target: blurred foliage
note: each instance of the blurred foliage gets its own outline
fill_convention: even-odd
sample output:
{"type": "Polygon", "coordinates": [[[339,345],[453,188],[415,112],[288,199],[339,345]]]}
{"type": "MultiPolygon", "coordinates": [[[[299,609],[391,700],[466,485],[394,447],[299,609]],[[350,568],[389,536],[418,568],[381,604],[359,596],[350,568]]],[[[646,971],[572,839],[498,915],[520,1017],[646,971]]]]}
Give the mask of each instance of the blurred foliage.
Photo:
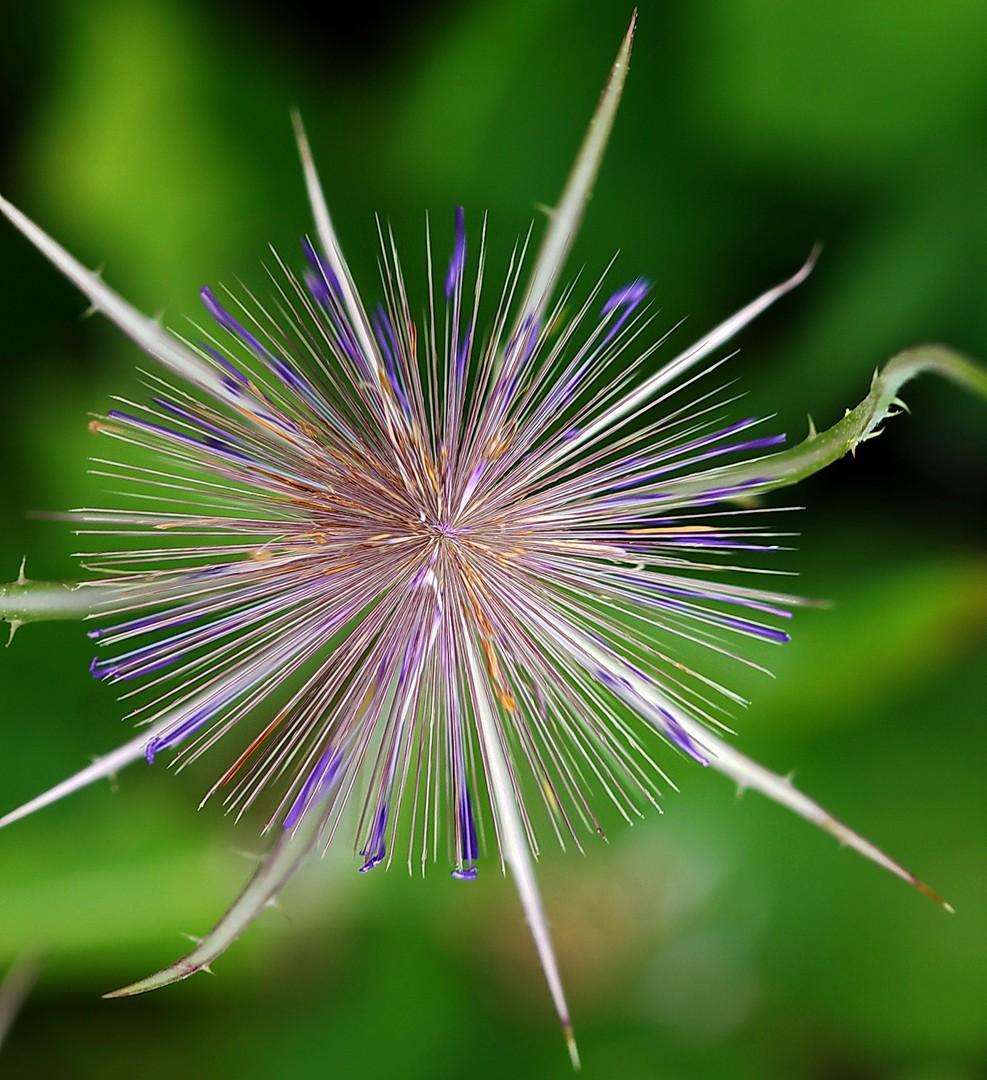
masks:
{"type": "MultiPolygon", "coordinates": [[[[588,1075],[703,1080],[977,1080],[987,1076],[987,521],[987,417],[949,387],[918,384],[905,393],[914,415],[798,491],[798,590],[833,604],[798,614],[794,643],[765,657],[778,678],[741,685],[754,704],[739,721],[743,749],[777,769],[798,765],[800,785],[939,888],[958,908],[953,919],[782,811],[674,759],[667,810],[580,856],[545,854],[541,876],[588,1075]]],[[[394,225],[413,295],[420,295],[425,211],[441,248],[457,201],[476,224],[488,209],[491,279],[537,209],[557,195],[629,16],[619,5],[562,0],[377,5],[317,29],[304,6],[174,0],[45,0],[7,5],[0,67],[1,189],[134,301],[180,328],[197,313],[197,287],[242,278],[261,288],[268,242],[292,260],[308,218],[286,112],[301,107],[357,280],[376,280],[375,211],[394,225]]],[[[987,23],[982,2],[707,0],[691,5],[641,0],[638,38],[624,105],[572,265],[593,278],[619,248],[618,275],[651,277],[665,326],[686,315],[695,334],[795,268],[816,239],[826,246],[812,279],[745,334],[732,368],[753,408],[800,438],[810,411],[821,427],[864,396],[872,369],[904,345],[940,339],[987,361],[987,23]]],[[[250,828],[194,808],[209,774],[133,768],[118,787],[92,789],[0,835],[0,965],[29,947],[44,951],[44,972],[0,1057],[3,1076],[116,1077],[444,1076],[568,1076],[568,1064],[511,886],[489,867],[475,885],[356,873],[343,846],[286,893],[287,921],[272,912],[205,978],[134,1001],[103,1003],[97,996],[177,956],[180,930],[204,931],[250,869],[232,850],[258,843],[250,828]]],[[[100,321],[79,322],[80,299],[8,228],[2,230],[4,399],[1,566],[11,579],[24,552],[32,577],[75,575],[69,526],[43,513],[99,501],[86,422],[115,393],[138,394],[134,352],[100,321]]],[[[4,655],[0,787],[5,807],[29,797],[121,740],[120,707],[87,673],[88,643],[76,626],[28,627],[4,655]]]]}

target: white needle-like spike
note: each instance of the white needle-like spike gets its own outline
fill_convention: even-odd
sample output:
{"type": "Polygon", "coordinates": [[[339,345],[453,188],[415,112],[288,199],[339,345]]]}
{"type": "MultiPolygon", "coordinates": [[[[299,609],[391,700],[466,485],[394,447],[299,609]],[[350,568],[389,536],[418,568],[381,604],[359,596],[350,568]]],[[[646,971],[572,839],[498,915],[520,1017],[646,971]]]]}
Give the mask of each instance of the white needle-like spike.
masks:
{"type": "Polygon", "coordinates": [[[591,671],[602,669],[612,674],[618,682],[614,689],[630,707],[645,715],[655,712],[659,727],[664,729],[668,721],[660,713],[673,716],[677,725],[692,743],[708,757],[709,765],[735,781],[741,789],[756,790],[836,837],[839,841],[913,886],[950,912],[952,907],[919,878],[864,837],[851,829],[794,786],[789,778],[778,775],[745,756],[663,695],[657,686],[614,653],[601,649],[592,639],[571,623],[563,624],[553,617],[550,621],[558,638],[573,648],[577,659],[591,671]],[[631,693],[621,693],[618,684],[624,684],[631,693]]]}
{"type": "Polygon", "coordinates": [[[143,757],[148,742],[168,727],[174,720],[170,714],[153,725],[142,729],[140,734],[115,750],[93,761],[90,765],[17,808],[0,817],[0,828],[7,826],[99,780],[109,778],[131,763],[143,757]]]}
{"type": "Polygon", "coordinates": [[[366,360],[379,380],[381,376],[379,352],[368,324],[364,307],[359,298],[335,231],[307,137],[300,115],[297,111],[292,111],[292,118],[309,201],[323,255],[337,280],[345,308],[366,360]]]}
{"type": "MultiPolygon", "coordinates": [[[[112,752],[97,759],[89,766],[0,818],[0,828],[19,820],[99,780],[112,776],[124,767],[146,755],[148,748],[157,739],[216,698],[217,688],[211,687],[190,698],[174,708],[168,710],[153,723],[141,728],[139,734],[112,752]]],[[[228,678],[222,689],[227,690],[236,683],[239,672],[236,667],[227,672],[228,678]]],[[[279,655],[285,662],[290,661],[290,653],[283,653],[279,655]]],[[[301,650],[304,643],[299,643],[295,653],[301,650]]]]}
{"type": "Polygon", "coordinates": [[[107,317],[128,337],[143,350],[174,373],[200,387],[222,400],[228,400],[231,394],[219,374],[169,333],[155,320],[144,315],[105,284],[99,275],[88,269],[30,219],[7,200],[0,196],[0,210],[15,227],[85,295],[94,309],[107,317]]]}
{"type": "Polygon", "coordinates": [[[867,839],[834,817],[819,804],[797,789],[789,778],[772,772],[738,751],[724,740],[685,716],[677,716],[677,720],[689,736],[709,753],[711,765],[735,781],[740,789],[750,788],[758,791],[829,833],[842,843],[911,885],[951,913],[953,909],[942,897],[907,869],[867,839]]]}
{"type": "Polygon", "coordinates": [[[513,875],[525,914],[567,1043],[573,1067],[579,1069],[580,1061],[562,984],[534,871],[533,860],[521,821],[497,723],[488,698],[488,680],[484,678],[474,645],[470,644],[466,649],[474,707],[486,765],[502,854],[513,875]]]}
{"type": "Polygon", "coordinates": [[[618,424],[665,387],[673,382],[711,353],[722,346],[775,302],[804,281],[814,266],[820,250],[817,246],[794,275],[758,296],[673,359],[640,385],[636,391],[621,399],[536,465],[535,471],[540,473],[556,464],[560,459],[569,457],[579,448],[603,432],[610,435],[618,424]]]}
{"type": "Polygon", "coordinates": [[[550,214],[549,225],[538,252],[520,312],[516,330],[520,330],[526,320],[540,321],[550,300],[581,222],[613,125],[629,66],[637,15],[635,11],[626,32],[606,85],[562,194],[559,204],[550,214]]]}

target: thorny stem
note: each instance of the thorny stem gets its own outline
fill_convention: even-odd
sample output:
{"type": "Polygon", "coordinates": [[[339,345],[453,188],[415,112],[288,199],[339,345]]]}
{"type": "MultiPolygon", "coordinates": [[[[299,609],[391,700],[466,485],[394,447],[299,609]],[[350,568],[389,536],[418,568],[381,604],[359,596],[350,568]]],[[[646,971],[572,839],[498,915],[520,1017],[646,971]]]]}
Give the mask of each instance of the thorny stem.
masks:
{"type": "Polygon", "coordinates": [[[0,586],[0,620],[11,624],[10,639],[19,626],[31,622],[82,619],[93,613],[99,605],[113,599],[117,592],[115,588],[94,582],[81,582],[65,581],[47,582],[33,581],[25,578],[23,562],[18,577],[14,582],[0,586]]]}
{"type": "Polygon", "coordinates": [[[202,971],[211,972],[210,965],[244,932],[264,909],[275,906],[278,894],[318,842],[325,823],[324,816],[318,813],[304,814],[296,829],[283,831],[272,848],[262,857],[255,872],[236,900],[209,933],[204,938],[193,938],[196,947],[177,962],[148,977],[104,995],[105,999],[132,996],[175,983],[202,971]]]}
{"type": "MultiPolygon", "coordinates": [[[[792,485],[818,472],[849,453],[854,454],[860,444],[881,434],[881,423],[907,409],[897,394],[910,379],[927,372],[938,374],[975,394],[987,398],[987,370],[957,351],[939,344],[922,344],[897,353],[881,370],[875,372],[868,396],[833,426],[822,432],[816,432],[813,427],[805,440],[792,448],[753,462],[746,462],[727,473],[732,484],[754,481],[752,489],[761,493],[792,485]]],[[[702,482],[690,479],[675,487],[675,498],[701,489],[702,482]]]]}
{"type": "MultiPolygon", "coordinates": [[[[987,400],[987,370],[960,353],[943,345],[925,344],[901,351],[874,375],[869,395],[838,422],[822,432],[812,431],[804,441],[788,450],[737,466],[729,473],[731,484],[754,481],[753,490],[764,492],[792,485],[818,472],[880,433],[882,423],[905,408],[897,394],[905,383],[922,373],[936,373],[987,400]]],[[[120,587],[97,582],[43,582],[26,580],[22,571],[17,581],[0,586],[0,619],[15,628],[27,622],[80,619],[96,613],[101,606],[110,602],[120,587]]],[[[674,486],[675,499],[703,491],[703,479],[690,478],[674,486]]],[[[135,585],[131,582],[125,587],[133,597],[135,585]]]]}

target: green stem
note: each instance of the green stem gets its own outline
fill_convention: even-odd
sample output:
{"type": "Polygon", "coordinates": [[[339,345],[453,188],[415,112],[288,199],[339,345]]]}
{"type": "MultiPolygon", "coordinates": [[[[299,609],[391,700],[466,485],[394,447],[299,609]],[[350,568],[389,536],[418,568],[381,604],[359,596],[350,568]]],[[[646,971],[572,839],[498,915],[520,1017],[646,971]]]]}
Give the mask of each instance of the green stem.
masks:
{"type": "Polygon", "coordinates": [[[118,590],[110,586],[86,582],[46,582],[32,581],[25,578],[22,572],[17,581],[0,586],[0,621],[6,621],[15,628],[26,623],[43,621],[81,619],[92,613],[99,604],[109,601],[117,594],[118,590]]]}
{"type": "MultiPolygon", "coordinates": [[[[810,476],[855,450],[859,444],[879,434],[879,424],[906,409],[898,397],[900,388],[911,379],[926,372],[936,373],[970,391],[987,399],[987,371],[960,353],[941,345],[927,344],[908,349],[896,355],[873,377],[870,393],[855,409],[847,411],[841,420],[823,432],[812,431],[804,441],[788,450],[720,472],[720,480],[731,485],[748,483],[752,494],[759,494],[794,484],[810,476]]],[[[676,500],[702,493],[710,482],[694,475],[669,488],[676,500]]]]}

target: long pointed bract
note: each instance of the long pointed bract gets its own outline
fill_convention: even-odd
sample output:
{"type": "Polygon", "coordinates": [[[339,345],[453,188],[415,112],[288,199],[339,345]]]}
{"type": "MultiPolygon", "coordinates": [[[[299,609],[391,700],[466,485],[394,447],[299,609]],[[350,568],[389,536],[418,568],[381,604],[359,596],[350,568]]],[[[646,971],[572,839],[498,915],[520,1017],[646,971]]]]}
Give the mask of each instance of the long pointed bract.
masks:
{"type": "Polygon", "coordinates": [[[374,341],[364,307],[359,298],[330,216],[327,204],[300,114],[296,110],[292,116],[307,192],[318,237],[329,269],[336,279],[345,307],[367,362],[380,379],[379,349],[374,341]]]}
{"type": "Polygon", "coordinates": [[[497,723],[491,706],[475,649],[470,642],[467,653],[470,681],[498,831],[498,836],[504,858],[513,875],[525,914],[567,1043],[574,1068],[579,1068],[579,1057],[565,996],[534,872],[533,860],[523,829],[497,723]]]}
{"type": "Polygon", "coordinates": [[[831,834],[841,842],[908,883],[949,911],[953,910],[947,902],[913,873],[884,853],[881,849],[834,817],[819,804],[797,789],[789,777],[779,775],[765,768],[741,753],[706,726],[699,723],[662,694],[661,690],[632,666],[610,652],[602,649],[590,638],[571,625],[567,625],[564,632],[578,651],[577,655],[592,667],[612,673],[618,692],[631,707],[662,726],[671,718],[687,739],[703,756],[710,766],[732,779],[740,790],[751,789],[756,790],[831,834]],[[629,693],[621,692],[620,687],[626,687],[629,693]]]}
{"type": "Polygon", "coordinates": [[[610,136],[629,67],[637,16],[636,10],[626,32],[606,85],[557,206],[549,212],[549,224],[536,257],[515,329],[516,334],[526,320],[540,323],[557,286],[570,249],[577,233],[610,136]]]}
{"type": "Polygon", "coordinates": [[[220,397],[227,397],[227,391],[219,374],[163,328],[158,322],[145,316],[105,284],[98,275],[84,266],[23,213],[0,195],[0,212],[87,297],[94,309],[107,317],[140,348],[178,376],[220,397]]]}
{"type": "Polygon", "coordinates": [[[211,930],[196,942],[196,947],[178,961],[156,973],[103,996],[107,998],[129,997],[178,982],[202,971],[211,971],[210,964],[221,956],[264,910],[272,906],[280,892],[318,842],[323,823],[318,814],[304,815],[296,829],[283,832],[270,850],[261,859],[257,868],[234,903],[211,930]]]}
{"type": "Polygon", "coordinates": [[[632,393],[622,398],[588,425],[574,434],[556,453],[545,458],[539,466],[542,471],[574,456],[578,450],[602,435],[611,437],[624,421],[643,405],[654,398],[659,391],[680,379],[685,373],[726,343],[779,299],[803,282],[812,270],[819,252],[815,248],[797,272],[784,281],[761,294],[674,358],[646,380],[632,393]]]}
{"type": "Polygon", "coordinates": [[[155,725],[145,729],[138,735],[114,750],[93,760],[91,764],[20,806],[0,817],[0,828],[5,827],[76,792],[98,781],[114,777],[121,769],[145,756],[147,745],[157,734],[167,729],[173,719],[168,716],[155,725]]]}

